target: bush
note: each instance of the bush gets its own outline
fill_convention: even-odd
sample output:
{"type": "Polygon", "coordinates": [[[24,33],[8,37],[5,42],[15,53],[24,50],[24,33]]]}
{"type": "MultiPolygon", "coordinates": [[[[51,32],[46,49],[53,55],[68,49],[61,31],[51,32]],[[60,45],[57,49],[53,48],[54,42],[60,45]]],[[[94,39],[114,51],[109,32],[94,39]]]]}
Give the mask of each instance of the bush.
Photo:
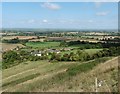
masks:
{"type": "Polygon", "coordinates": [[[108,58],[99,58],[101,59],[97,59],[88,63],[85,63],[78,65],[70,67],[67,71],[70,76],[73,76],[79,73],[88,71],[89,70],[90,70],[98,64],[104,62],[108,60],[108,58]]]}

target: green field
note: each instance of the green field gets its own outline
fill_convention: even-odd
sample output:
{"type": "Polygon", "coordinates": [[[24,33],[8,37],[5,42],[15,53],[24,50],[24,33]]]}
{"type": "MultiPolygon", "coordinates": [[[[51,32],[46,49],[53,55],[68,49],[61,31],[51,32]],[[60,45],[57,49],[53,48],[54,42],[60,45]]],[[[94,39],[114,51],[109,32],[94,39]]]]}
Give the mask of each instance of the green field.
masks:
{"type": "Polygon", "coordinates": [[[26,46],[36,48],[44,48],[57,47],[60,45],[60,42],[28,42],[27,41],[26,46]]]}
{"type": "Polygon", "coordinates": [[[92,54],[96,53],[101,50],[103,49],[85,49],[85,53],[86,52],[91,55],[92,54]]]}
{"type": "MultiPolygon", "coordinates": [[[[84,51],[91,55],[96,53],[101,50],[103,49],[85,49],[84,51]]],[[[69,54],[72,52],[75,53],[77,52],[77,49],[74,50],[61,52],[63,53],[61,54],[66,54],[64,53],[69,54]]],[[[83,51],[82,49],[81,51],[83,51]]]]}
{"type": "MultiPolygon", "coordinates": [[[[111,74],[116,73],[117,63],[117,59],[115,58],[109,62],[103,63],[107,60],[111,58],[103,58],[99,60],[93,60],[86,62],[63,62],[51,63],[47,61],[44,60],[44,61],[25,62],[11,68],[3,70],[3,88],[2,86],[3,91],[8,91],[8,92],[12,91],[19,92],[31,92],[50,91],[54,92],[55,91],[76,91],[80,92],[85,91],[94,91],[93,87],[94,85],[94,79],[95,75],[100,79],[107,79],[108,82],[107,83],[110,90],[112,90],[111,88],[112,84],[116,83],[113,79],[111,83],[111,74]],[[114,71],[111,72],[111,67],[114,71]],[[102,67],[101,71],[99,68],[101,68],[102,67]]],[[[108,88],[104,85],[103,88],[100,89],[103,91],[104,91],[108,92],[108,88]]],[[[116,88],[115,86],[114,88],[116,88]]]]}

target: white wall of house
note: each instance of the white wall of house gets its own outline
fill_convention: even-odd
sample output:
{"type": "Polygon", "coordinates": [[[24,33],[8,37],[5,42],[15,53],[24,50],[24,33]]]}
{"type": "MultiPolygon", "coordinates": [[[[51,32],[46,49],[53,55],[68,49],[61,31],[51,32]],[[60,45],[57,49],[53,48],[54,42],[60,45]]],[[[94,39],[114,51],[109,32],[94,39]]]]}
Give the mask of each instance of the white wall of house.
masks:
{"type": "Polygon", "coordinates": [[[35,54],[35,56],[42,56],[41,52],[40,54],[35,54]]]}

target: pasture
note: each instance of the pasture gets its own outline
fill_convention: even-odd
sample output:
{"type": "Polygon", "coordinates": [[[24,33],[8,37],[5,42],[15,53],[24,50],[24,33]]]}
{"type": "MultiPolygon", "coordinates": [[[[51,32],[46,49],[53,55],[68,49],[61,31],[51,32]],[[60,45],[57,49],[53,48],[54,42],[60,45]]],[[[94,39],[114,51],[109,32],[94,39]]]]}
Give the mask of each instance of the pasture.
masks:
{"type": "Polygon", "coordinates": [[[102,80],[106,80],[106,83],[103,83],[103,86],[98,89],[99,91],[104,92],[115,91],[117,87],[113,87],[111,86],[117,82],[114,79],[113,74],[117,73],[117,66],[118,62],[117,57],[113,58],[107,58],[101,59],[102,61],[95,66],[94,65],[95,62],[97,63],[99,61],[93,61],[81,62],[63,62],[51,63],[47,61],[36,61],[32,62],[28,61],[29,62],[24,62],[16,66],[12,67],[8,69],[3,70],[3,78],[2,76],[3,82],[3,88],[2,86],[3,91],[12,92],[39,92],[43,91],[54,92],[59,92],[63,91],[68,92],[95,92],[94,84],[95,76],[99,79],[102,80]],[[73,73],[77,75],[73,75],[70,73],[73,73]],[[102,70],[101,68],[102,66],[102,70]],[[107,87],[106,85],[107,83],[107,87]]]}
{"type": "Polygon", "coordinates": [[[61,42],[28,42],[27,41],[26,46],[36,48],[46,48],[55,47],[59,47],[60,43],[61,42]]]}

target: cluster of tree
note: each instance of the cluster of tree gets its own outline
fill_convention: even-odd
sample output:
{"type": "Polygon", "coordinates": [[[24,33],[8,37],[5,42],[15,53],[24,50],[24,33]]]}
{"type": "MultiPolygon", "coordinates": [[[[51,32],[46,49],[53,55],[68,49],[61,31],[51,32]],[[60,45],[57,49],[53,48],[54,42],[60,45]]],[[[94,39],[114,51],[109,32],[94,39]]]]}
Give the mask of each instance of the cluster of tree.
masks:
{"type": "Polygon", "coordinates": [[[19,43],[20,41],[18,37],[17,38],[11,39],[7,40],[9,39],[5,39],[1,42],[6,43],[19,43]]]}
{"type": "Polygon", "coordinates": [[[9,51],[2,54],[2,66],[3,68],[7,68],[13,65],[20,63],[21,59],[20,60],[20,55],[18,54],[14,51],[9,51]]]}
{"type": "Polygon", "coordinates": [[[24,44],[29,41],[27,39],[25,40],[21,40],[17,37],[18,38],[10,39],[3,39],[2,42],[5,43],[11,43],[15,44],[16,43],[20,43],[24,44]]]}
{"type": "Polygon", "coordinates": [[[120,43],[120,38],[106,38],[101,40],[102,41],[106,41],[108,43],[120,43]]]}
{"type": "Polygon", "coordinates": [[[60,54],[55,54],[55,53],[51,55],[50,61],[86,61],[91,59],[91,56],[87,53],[85,51],[81,51],[79,50],[75,53],[72,52],[69,54],[66,53],[62,55],[60,54]]]}
{"type": "Polygon", "coordinates": [[[99,57],[112,56],[116,56],[120,55],[120,47],[110,47],[109,49],[105,48],[102,50],[95,54],[94,55],[96,58],[99,57]]]}
{"type": "Polygon", "coordinates": [[[63,54],[51,53],[48,55],[37,56],[33,55],[29,52],[27,52],[22,50],[15,52],[17,51],[8,51],[3,53],[2,56],[2,67],[4,68],[8,68],[12,66],[23,62],[30,61],[46,60],[49,60],[50,62],[53,61],[85,61],[92,60],[94,59],[103,57],[116,56],[120,55],[120,47],[113,47],[109,48],[105,48],[102,50],[96,53],[91,55],[92,54],[89,54],[83,50],[78,49],[78,51],[76,53],[72,52],[68,54],[68,53],[63,54]]]}
{"type": "Polygon", "coordinates": [[[93,60],[94,59],[103,57],[116,56],[120,55],[120,47],[113,47],[109,48],[105,48],[102,50],[92,55],[87,53],[87,52],[79,50],[75,53],[71,52],[70,54],[65,53],[64,55],[58,54],[53,53],[51,56],[50,61],[54,61],[52,60],[57,61],[84,61],[93,60]]]}
{"type": "Polygon", "coordinates": [[[47,55],[46,57],[45,55],[40,57],[38,56],[33,55],[29,52],[22,50],[18,51],[8,51],[3,53],[2,56],[2,68],[5,69],[18,64],[23,62],[30,61],[46,60],[47,59],[47,55]]]}
{"type": "Polygon", "coordinates": [[[24,51],[18,51],[20,52],[12,51],[6,51],[8,52],[4,52],[2,55],[2,65],[3,69],[6,68],[8,68],[14,65],[16,65],[24,61],[26,61],[30,58],[30,54],[28,52],[24,51]]]}
{"type": "Polygon", "coordinates": [[[91,42],[87,41],[81,41],[77,40],[79,41],[75,41],[65,42],[66,41],[61,42],[60,46],[77,46],[82,49],[86,49],[95,48],[106,48],[115,47],[119,47],[120,45],[120,43],[115,41],[113,42],[114,41],[110,42],[107,42],[107,41],[103,43],[100,42],[96,43],[91,42]]]}
{"type": "Polygon", "coordinates": [[[81,41],[77,40],[79,41],[74,41],[66,42],[64,41],[60,43],[60,46],[77,46],[81,49],[85,49],[98,48],[102,48],[102,44],[100,43],[94,43],[86,41],[81,41]]]}

